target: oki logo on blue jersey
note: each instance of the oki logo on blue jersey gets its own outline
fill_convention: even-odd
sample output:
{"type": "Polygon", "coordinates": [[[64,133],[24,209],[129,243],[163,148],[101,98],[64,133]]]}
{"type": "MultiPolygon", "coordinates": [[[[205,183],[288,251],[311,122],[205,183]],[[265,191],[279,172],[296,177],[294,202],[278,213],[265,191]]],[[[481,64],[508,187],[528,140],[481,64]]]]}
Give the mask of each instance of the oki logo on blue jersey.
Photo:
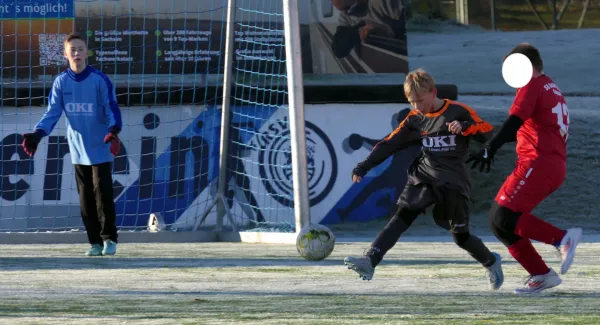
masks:
{"type": "Polygon", "coordinates": [[[65,111],[71,113],[92,113],[94,104],[90,103],[67,103],[65,106],[65,111]]]}

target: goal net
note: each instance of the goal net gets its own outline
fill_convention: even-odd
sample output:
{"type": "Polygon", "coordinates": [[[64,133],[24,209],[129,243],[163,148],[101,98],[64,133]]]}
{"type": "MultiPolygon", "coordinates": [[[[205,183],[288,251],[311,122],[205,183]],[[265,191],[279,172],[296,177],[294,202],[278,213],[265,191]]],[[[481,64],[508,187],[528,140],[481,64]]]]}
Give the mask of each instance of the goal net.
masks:
{"type": "Polygon", "coordinates": [[[0,232],[50,232],[83,231],[77,190],[66,137],[65,113],[50,135],[42,140],[33,160],[27,156],[21,146],[23,134],[31,131],[47,108],[49,91],[54,78],[67,67],[62,43],[67,33],[78,32],[89,46],[88,64],[105,73],[112,81],[122,113],[121,151],[115,158],[113,166],[114,196],[119,231],[146,231],[151,215],[163,230],[188,231],[218,226],[227,229],[275,231],[295,231],[291,138],[288,99],[283,7],[283,0],[236,0],[233,46],[228,107],[224,110],[224,98],[228,4],[228,0],[137,0],[119,1],[49,0],[43,1],[5,0],[0,3],[0,52],[1,172],[0,232]],[[221,155],[224,140],[227,150],[221,155]]]}

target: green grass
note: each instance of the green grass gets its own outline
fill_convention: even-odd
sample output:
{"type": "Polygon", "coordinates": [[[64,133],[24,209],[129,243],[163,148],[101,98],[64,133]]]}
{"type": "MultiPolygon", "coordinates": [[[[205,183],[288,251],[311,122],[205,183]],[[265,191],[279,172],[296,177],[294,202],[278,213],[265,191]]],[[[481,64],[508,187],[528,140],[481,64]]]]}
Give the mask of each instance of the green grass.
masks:
{"type": "MultiPolygon", "coordinates": [[[[87,258],[81,256],[83,245],[5,245],[0,253],[0,289],[4,293],[0,303],[0,323],[17,324],[328,324],[599,324],[600,316],[596,310],[600,300],[596,285],[600,279],[600,260],[593,258],[600,253],[600,244],[585,243],[580,246],[576,263],[570,273],[563,277],[564,284],[537,297],[519,297],[512,294],[525,274],[500,244],[489,243],[490,248],[501,253],[504,259],[505,285],[498,291],[489,291],[482,268],[453,243],[425,242],[417,243],[403,238],[400,243],[390,251],[370,282],[360,281],[357,275],[343,266],[342,260],[345,255],[361,253],[367,243],[339,243],[330,257],[324,261],[312,262],[301,259],[292,245],[233,244],[227,243],[191,244],[120,244],[119,256],[108,258],[87,258]],[[264,257],[266,251],[273,257],[264,257]]],[[[536,245],[551,267],[557,267],[558,260],[549,246],[536,245]]]]}

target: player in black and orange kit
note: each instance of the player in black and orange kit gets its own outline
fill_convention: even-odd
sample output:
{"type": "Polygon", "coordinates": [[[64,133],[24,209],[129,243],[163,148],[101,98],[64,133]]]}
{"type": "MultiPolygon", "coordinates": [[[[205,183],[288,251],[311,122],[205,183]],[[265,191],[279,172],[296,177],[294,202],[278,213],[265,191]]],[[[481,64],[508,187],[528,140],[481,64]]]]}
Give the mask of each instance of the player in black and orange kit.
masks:
{"type": "Polygon", "coordinates": [[[395,153],[410,145],[422,145],[422,151],[409,167],[407,183],[398,201],[398,210],[362,257],[346,257],[344,261],[347,266],[358,273],[363,280],[370,280],[374,273],[374,269],[412,223],[428,207],[434,204],[433,215],[436,224],[451,232],[455,243],[465,250],[487,270],[491,289],[498,289],[502,284],[504,279],[499,255],[491,252],[478,237],[469,233],[469,200],[471,184],[465,162],[471,137],[483,143],[491,138],[493,127],[478,116],[470,107],[458,102],[438,98],[433,77],[420,69],[407,74],[404,86],[405,94],[413,108],[408,115],[391,134],[375,146],[368,157],[352,171],[353,182],[359,182],[366,173],[395,153]]]}
{"type": "Polygon", "coordinates": [[[481,164],[480,170],[489,169],[497,150],[505,143],[517,141],[516,150],[518,157],[516,167],[501,187],[489,212],[490,225],[497,238],[507,246],[509,252],[525,269],[530,275],[524,287],[514,290],[518,294],[531,294],[559,285],[562,281],[556,272],[548,267],[532,245],[531,239],[554,246],[559,250],[561,257],[560,273],[565,274],[571,265],[583,231],[579,228],[566,230],[560,229],[530,213],[542,201],[561,186],[566,176],[566,143],[568,135],[569,119],[568,110],[565,99],[557,86],[543,71],[543,63],[539,51],[530,44],[522,43],[515,47],[509,54],[518,53],[525,55],[533,65],[533,77],[527,85],[518,89],[507,119],[497,133],[486,145],[482,151],[472,156],[467,162],[473,161],[472,169],[481,164]]]}

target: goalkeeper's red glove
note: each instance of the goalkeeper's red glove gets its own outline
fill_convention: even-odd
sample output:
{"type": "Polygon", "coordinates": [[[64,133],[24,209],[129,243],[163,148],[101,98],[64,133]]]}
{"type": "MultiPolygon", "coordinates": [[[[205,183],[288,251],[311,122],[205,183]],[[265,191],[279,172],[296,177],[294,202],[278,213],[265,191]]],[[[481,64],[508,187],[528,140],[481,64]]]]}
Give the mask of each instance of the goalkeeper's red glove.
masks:
{"type": "Polygon", "coordinates": [[[110,147],[110,152],[111,152],[113,156],[115,156],[119,153],[120,149],[120,141],[116,132],[111,132],[106,135],[104,139],[104,143],[106,143],[111,142],[110,147]]]}
{"type": "Polygon", "coordinates": [[[24,139],[22,143],[22,147],[24,148],[25,153],[31,157],[33,157],[37,149],[38,145],[42,138],[42,131],[37,130],[31,133],[29,133],[23,134],[24,139]]]}

